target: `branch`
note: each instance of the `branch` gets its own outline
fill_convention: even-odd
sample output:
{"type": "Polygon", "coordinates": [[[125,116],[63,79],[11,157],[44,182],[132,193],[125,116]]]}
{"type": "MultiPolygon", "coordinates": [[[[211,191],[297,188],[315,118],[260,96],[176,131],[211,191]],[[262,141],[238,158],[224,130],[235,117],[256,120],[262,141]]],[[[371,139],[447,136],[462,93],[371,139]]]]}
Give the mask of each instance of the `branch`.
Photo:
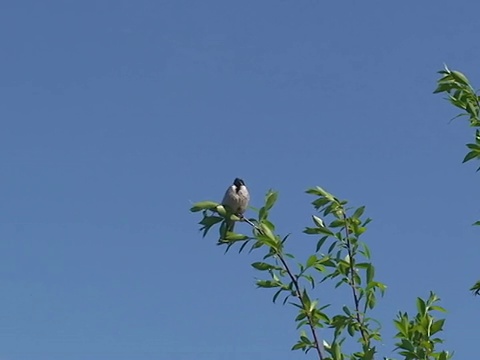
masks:
{"type": "MultiPolygon", "coordinates": [[[[291,280],[294,285],[298,297],[304,309],[307,310],[306,306],[301,295],[302,293],[298,281],[297,277],[293,275],[285,260],[282,255],[277,252],[277,255],[281,262],[284,268],[287,272],[291,280]]],[[[309,308],[307,312],[306,310],[307,316],[308,324],[310,328],[317,352],[320,360],[324,360],[324,357],[321,350],[320,343],[317,336],[309,308]]]]}
{"type": "Polygon", "coordinates": [[[363,326],[363,319],[360,313],[360,303],[354,274],[355,270],[354,266],[352,246],[350,240],[350,231],[348,227],[347,219],[345,211],[342,209],[343,218],[345,223],[345,230],[347,249],[348,254],[349,258],[349,267],[350,283],[354,300],[356,315],[357,320],[360,325],[360,330],[364,343],[366,344],[368,343],[368,339],[367,335],[363,326]]]}
{"type": "MultiPolygon", "coordinates": [[[[275,250],[275,254],[281,262],[284,269],[287,273],[295,288],[296,294],[301,304],[303,309],[306,311],[308,324],[312,335],[319,359],[322,360],[324,359],[324,355],[322,353],[321,346],[319,340],[317,336],[311,315],[310,309],[307,309],[306,305],[301,295],[302,294],[298,279],[292,272],[288,265],[286,261],[280,252],[274,249],[275,250]]],[[[262,230],[248,219],[242,216],[242,220],[246,222],[251,226],[261,233],[263,233],[262,230]]]]}

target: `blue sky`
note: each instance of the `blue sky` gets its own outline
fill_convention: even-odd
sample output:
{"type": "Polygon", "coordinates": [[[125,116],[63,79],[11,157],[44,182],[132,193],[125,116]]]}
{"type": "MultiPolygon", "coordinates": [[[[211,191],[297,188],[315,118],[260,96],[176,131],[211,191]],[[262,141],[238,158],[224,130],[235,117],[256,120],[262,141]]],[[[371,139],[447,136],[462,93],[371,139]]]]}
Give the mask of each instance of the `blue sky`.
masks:
{"type": "MultiPolygon", "coordinates": [[[[469,225],[479,218],[477,175],[474,164],[462,165],[466,142],[473,140],[473,130],[461,121],[448,122],[458,112],[432,91],[443,63],[466,73],[474,83],[479,84],[478,1],[439,1],[430,5],[411,2],[229,1],[3,1],[0,5],[1,70],[0,149],[2,156],[0,217],[0,360],[155,359],[313,359],[315,355],[289,351],[296,338],[293,309],[272,304],[270,292],[254,288],[256,273],[250,266],[261,254],[224,254],[213,235],[202,240],[196,224],[199,219],[188,211],[192,201],[220,200],[227,186],[238,176],[244,178],[252,193],[252,206],[261,206],[264,193],[272,187],[281,193],[271,216],[281,234],[292,233],[289,250],[302,258],[313,248],[315,239],[301,235],[313,212],[304,189],[318,184],[355,206],[367,205],[366,214],[374,219],[363,239],[371,248],[378,278],[389,286],[375,314],[384,326],[384,344],[380,346],[380,355],[389,355],[393,348],[391,320],[399,310],[413,311],[415,298],[435,290],[448,310],[445,335],[447,349],[456,351],[457,360],[477,355],[479,300],[467,290],[480,276],[477,256],[480,252],[479,229],[469,225]]],[[[318,293],[322,302],[348,303],[352,300],[329,290],[318,293]]]]}

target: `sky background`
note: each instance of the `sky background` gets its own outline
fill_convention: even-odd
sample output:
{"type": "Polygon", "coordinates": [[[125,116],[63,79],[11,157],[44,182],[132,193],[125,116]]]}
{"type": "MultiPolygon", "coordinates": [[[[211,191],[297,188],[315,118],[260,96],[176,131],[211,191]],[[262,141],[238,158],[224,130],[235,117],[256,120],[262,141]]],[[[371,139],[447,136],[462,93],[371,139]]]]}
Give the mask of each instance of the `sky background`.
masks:
{"type": "MultiPolygon", "coordinates": [[[[243,177],[251,190],[253,206],[260,207],[267,189],[279,190],[279,200],[271,215],[280,234],[293,233],[286,249],[304,259],[313,250],[317,239],[301,234],[314,212],[306,188],[319,185],[355,206],[367,205],[366,215],[374,219],[362,239],[370,245],[378,279],[389,287],[374,314],[383,324],[384,336],[379,355],[392,355],[394,329],[391,321],[399,310],[415,312],[415,298],[435,290],[448,310],[444,348],[456,351],[455,359],[470,359],[478,355],[480,301],[467,290],[479,278],[480,230],[470,225],[480,218],[478,180],[474,163],[460,164],[474,135],[464,119],[449,123],[457,111],[433,91],[443,62],[465,73],[475,85],[479,86],[478,1],[393,2],[375,1],[174,1],[151,0],[41,1],[0,1],[0,151],[1,157],[0,250],[0,360],[160,359],[185,360],[247,359],[315,359],[315,355],[289,351],[296,340],[295,309],[270,302],[273,292],[255,288],[254,279],[260,275],[249,266],[262,254],[224,254],[224,249],[216,246],[216,233],[202,240],[198,225],[199,216],[188,212],[193,201],[219,200],[235,177],[243,177]]],[[[316,294],[322,303],[351,304],[351,298],[322,287],[316,294]]],[[[239,224],[238,231],[250,231],[247,225],[239,224]]]]}

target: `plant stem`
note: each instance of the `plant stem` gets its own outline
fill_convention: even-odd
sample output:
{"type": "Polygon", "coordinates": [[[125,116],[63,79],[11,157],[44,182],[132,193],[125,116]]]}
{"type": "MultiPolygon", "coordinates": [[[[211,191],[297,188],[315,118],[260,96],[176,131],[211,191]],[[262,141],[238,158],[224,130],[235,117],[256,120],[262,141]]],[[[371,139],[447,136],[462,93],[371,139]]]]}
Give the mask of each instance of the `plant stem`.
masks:
{"type": "Polygon", "coordinates": [[[354,274],[355,270],[354,265],[354,256],[349,236],[350,236],[350,231],[348,228],[348,223],[346,215],[345,210],[342,209],[343,217],[345,224],[345,231],[347,250],[349,258],[349,266],[350,284],[352,291],[355,306],[356,318],[360,326],[361,335],[365,345],[369,344],[368,338],[363,326],[363,319],[360,313],[360,302],[357,290],[357,285],[355,282],[355,278],[354,274]]]}
{"type": "Polygon", "coordinates": [[[276,250],[276,255],[279,259],[290,278],[295,288],[296,293],[303,308],[306,311],[308,324],[310,328],[319,359],[322,360],[324,359],[320,345],[310,313],[310,309],[307,309],[302,297],[302,293],[298,281],[297,277],[292,273],[287,263],[281,253],[276,250]]]}
{"type": "MultiPolygon", "coordinates": [[[[317,352],[319,360],[323,360],[324,356],[322,353],[322,349],[313,324],[313,320],[310,314],[310,309],[307,309],[305,304],[301,295],[302,294],[300,286],[297,277],[293,274],[281,252],[277,250],[272,248],[275,252],[275,254],[279,259],[292,282],[295,288],[296,293],[303,308],[307,314],[307,319],[311,332],[317,352]]],[[[261,232],[263,231],[248,219],[243,217],[242,220],[246,222],[251,226],[255,228],[257,231],[261,232]]]]}

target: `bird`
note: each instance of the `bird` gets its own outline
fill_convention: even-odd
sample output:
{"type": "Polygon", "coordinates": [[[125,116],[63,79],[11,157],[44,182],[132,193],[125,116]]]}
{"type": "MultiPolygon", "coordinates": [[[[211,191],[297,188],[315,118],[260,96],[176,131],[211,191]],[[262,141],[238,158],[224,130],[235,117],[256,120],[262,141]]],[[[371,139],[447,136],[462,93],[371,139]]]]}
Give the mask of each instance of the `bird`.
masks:
{"type": "MultiPolygon", "coordinates": [[[[234,214],[242,218],[248,206],[250,199],[250,195],[248,190],[243,180],[239,178],[235,178],[233,183],[227,190],[222,201],[222,205],[223,205],[234,214]]],[[[227,231],[233,232],[234,225],[234,221],[227,221],[227,231]]]]}

